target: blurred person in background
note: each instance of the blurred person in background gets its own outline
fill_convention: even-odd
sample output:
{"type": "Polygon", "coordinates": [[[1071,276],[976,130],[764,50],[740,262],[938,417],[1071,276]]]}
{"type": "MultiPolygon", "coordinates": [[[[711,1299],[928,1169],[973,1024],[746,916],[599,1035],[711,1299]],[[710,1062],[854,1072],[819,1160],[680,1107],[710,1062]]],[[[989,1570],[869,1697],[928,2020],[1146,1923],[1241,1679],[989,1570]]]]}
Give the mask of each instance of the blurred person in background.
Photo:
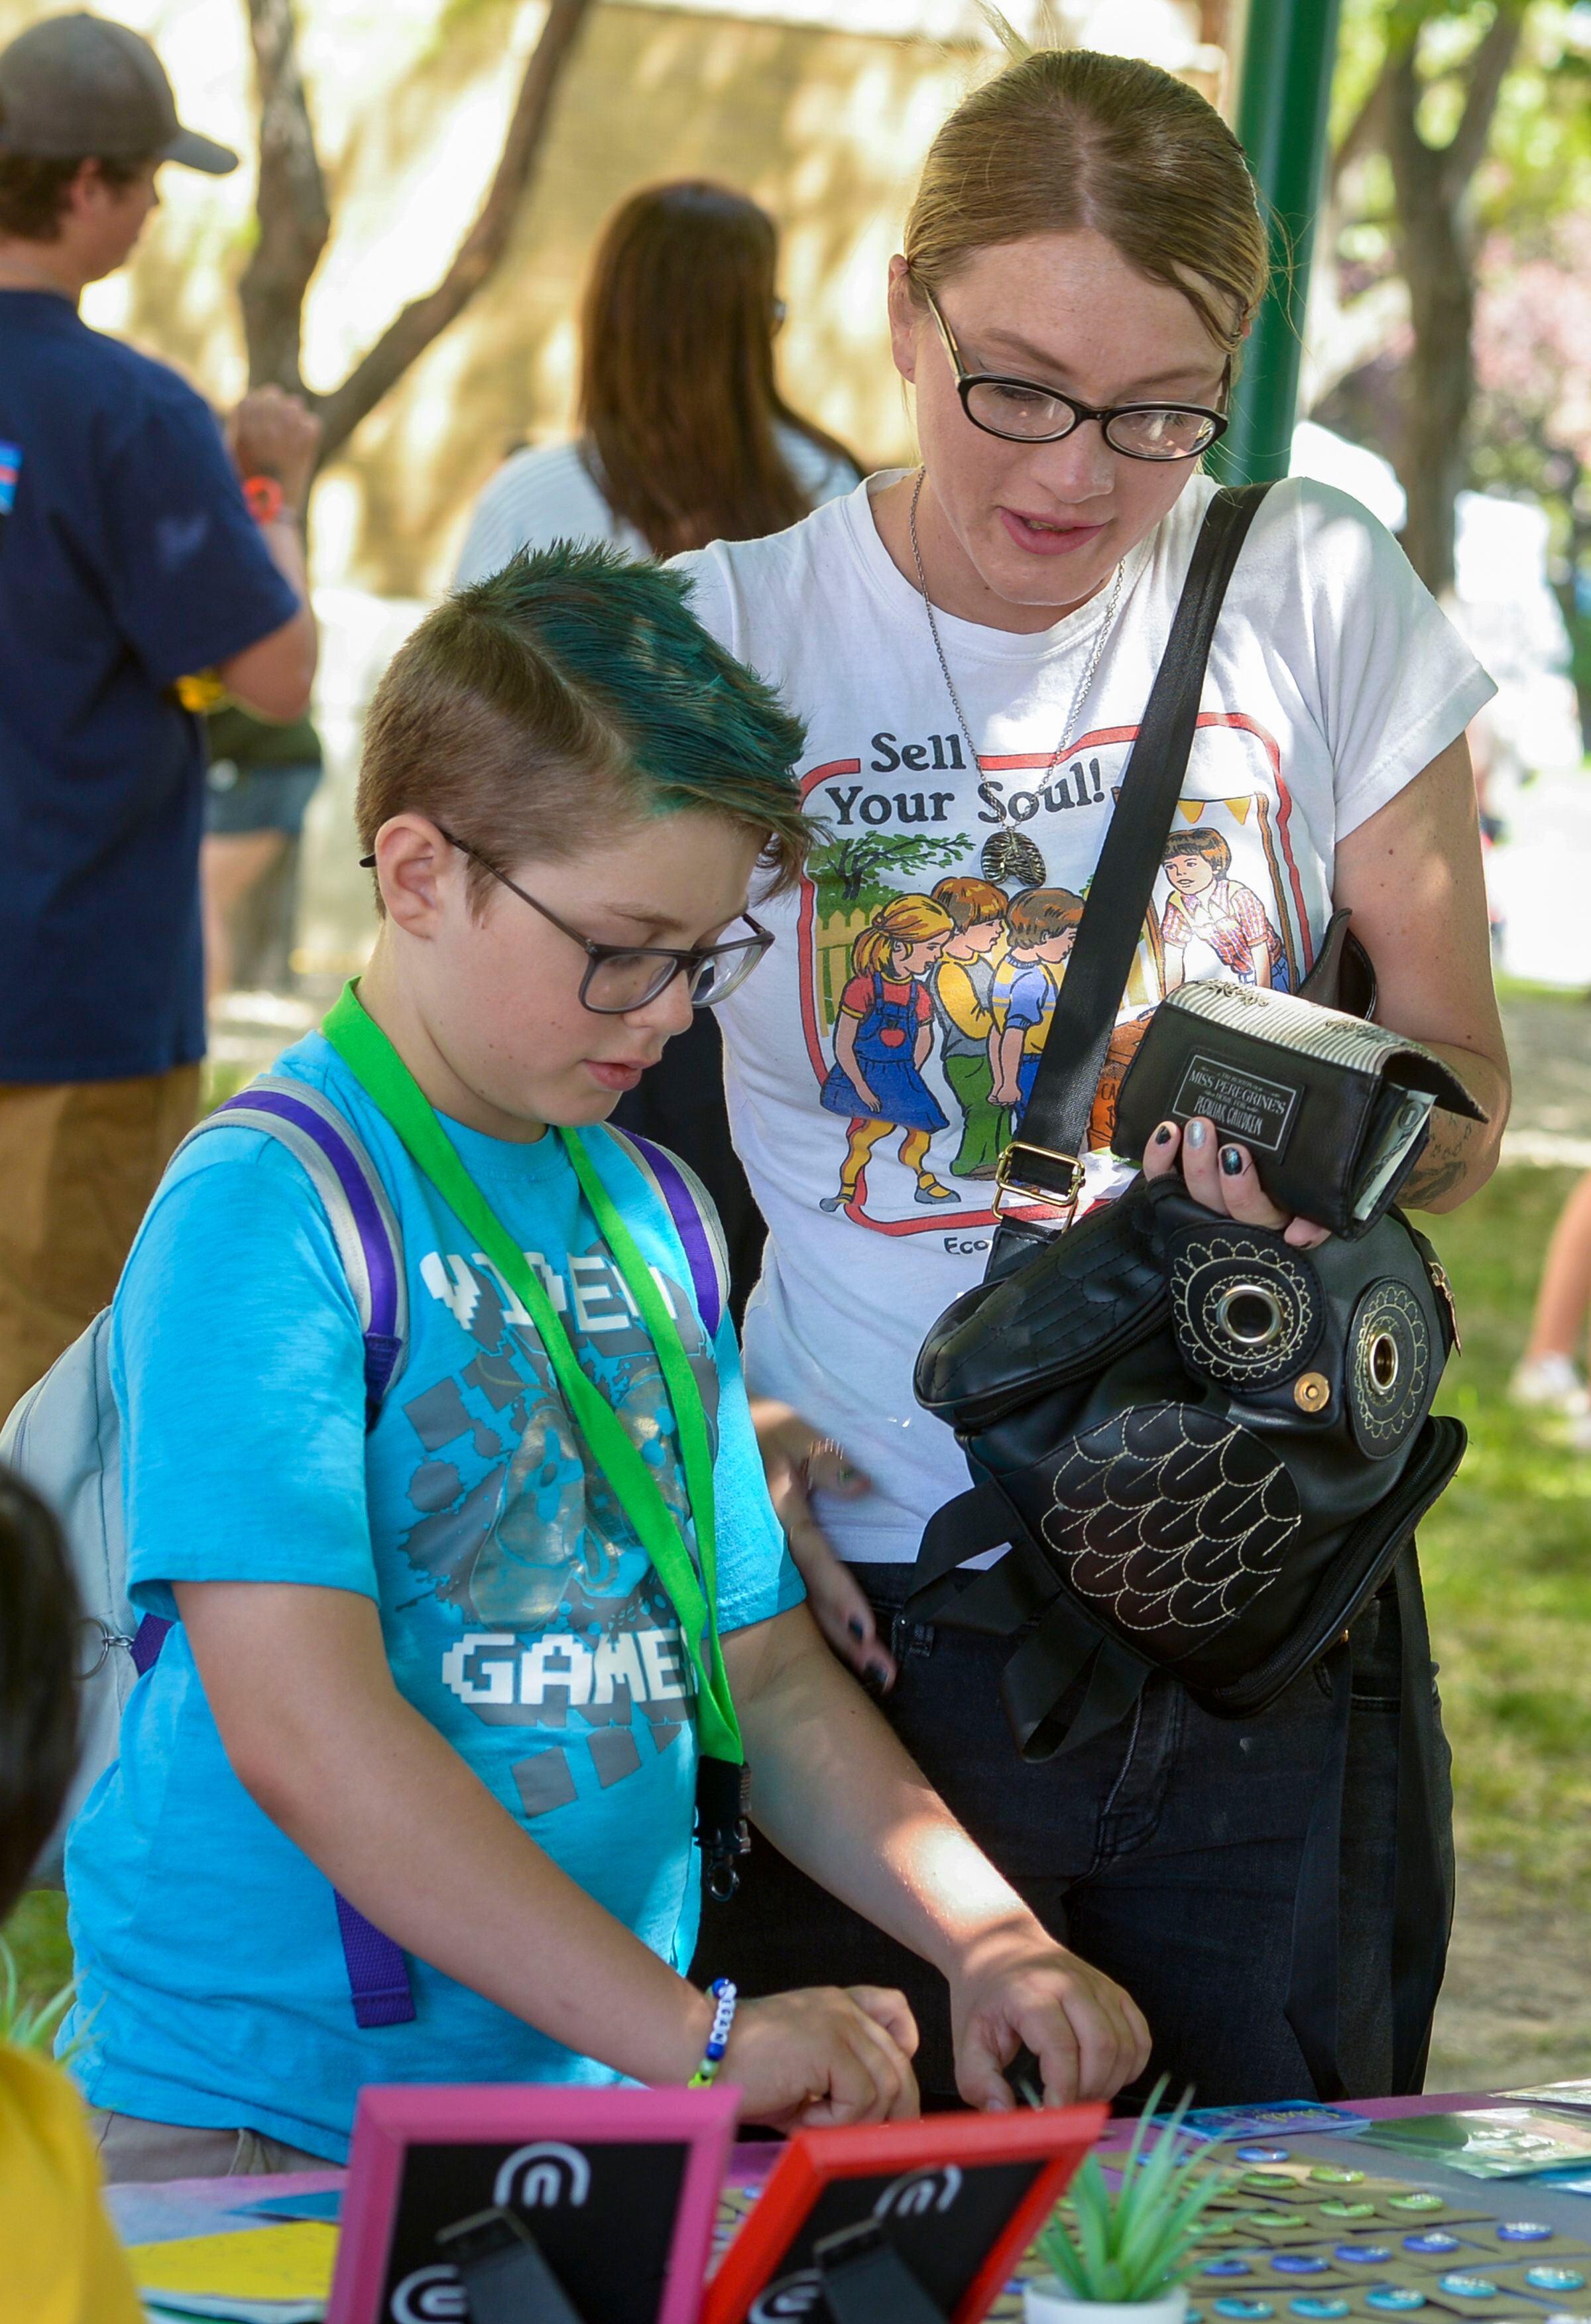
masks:
{"type": "Polygon", "coordinates": [[[126,28],[82,14],[37,23],[0,52],[0,856],[7,870],[7,908],[0,926],[0,1415],[106,1304],[164,1161],[195,1119],[205,1028],[198,864],[206,767],[202,726],[177,690],[191,674],[213,670],[231,696],[271,718],[295,719],[306,710],[317,652],[298,516],[313,469],[317,428],[299,403],[271,388],[246,397],[229,424],[232,456],[203,401],[167,367],[87,327],[77,310],[83,290],[125,263],[157,201],[156,171],[169,161],[219,176],[237,166],[235,153],[180,126],[168,80],[151,46],[126,28]]]}
{"type": "Polygon", "coordinates": [[[1571,1192],[1556,1223],[1546,1255],[1528,1347],[1513,1376],[1510,1395],[1515,1405],[1568,1418],[1569,1438],[1576,1450],[1591,1452],[1591,1401],[1577,1358],[1585,1342],[1591,1312],[1591,1173],[1586,1174],[1571,1192]]]}
{"type": "MultiPolygon", "coordinates": [[[[777,237],[772,219],[748,197],[712,181],[685,180],[639,190],[610,217],[594,255],[583,302],[579,437],[569,442],[514,451],[484,489],[474,512],[455,578],[463,586],[500,569],[518,549],[542,549],[561,540],[600,540],[642,558],[778,532],[857,484],[860,471],[845,448],[785,402],[777,383],[773,346],[786,311],[777,293],[777,237]]],[[[759,1266],[764,1230],[728,1134],[719,1031],[704,1010],[613,1115],[620,1126],[666,1143],[703,1177],[722,1215],[731,1255],[731,1304],[738,1321],[759,1266]]]]}
{"type": "MultiPolygon", "coordinates": [[[[31,2324],[137,2324],[143,2314],[126,2261],[101,2205],[99,2169],[80,2098],[65,2072],[34,2046],[14,2038],[0,2043],[0,2250],[5,2259],[4,2315],[31,2324]]],[[[10,1916],[62,1809],[78,1757],[78,1694],[72,1666],[81,1614],[59,1529],[45,1506],[9,1471],[0,1469],[0,1923],[10,1916]]]]}
{"type": "Polygon", "coordinates": [[[243,948],[245,973],[264,954],[290,948],[290,926],[296,898],[296,881],[290,879],[282,895],[271,893],[271,877],[296,853],[308,805],[324,774],[323,751],[318,734],[308,715],[286,723],[261,719],[238,704],[222,698],[206,715],[208,768],[201,863],[207,990],[211,1000],[236,984],[240,949],[235,922],[245,905],[264,899],[271,922],[286,921],[286,927],[271,929],[271,941],[243,948]]]}

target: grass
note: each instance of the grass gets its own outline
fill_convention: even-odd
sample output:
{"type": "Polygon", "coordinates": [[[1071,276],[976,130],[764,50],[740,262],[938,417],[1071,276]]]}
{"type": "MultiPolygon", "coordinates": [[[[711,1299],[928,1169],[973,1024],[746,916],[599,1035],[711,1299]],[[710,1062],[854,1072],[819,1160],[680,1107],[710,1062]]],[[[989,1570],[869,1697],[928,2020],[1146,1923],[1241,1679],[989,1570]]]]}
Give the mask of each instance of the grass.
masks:
{"type": "Polygon", "coordinates": [[[1445,1378],[1440,1402],[1470,1429],[1470,1451],[1455,1483],[1421,1532],[1421,1552],[1448,1726],[1454,1748],[1460,1856],[1468,1866],[1504,1877],[1523,1901],[1584,1906],[1591,1895],[1591,1457],[1569,1451],[1559,1428],[1505,1402],[1506,1379],[1526,1337],[1541,1253],[1575,1173],[1521,1167],[1503,1171],[1473,1204],[1437,1225],[1436,1236],[1455,1286],[1466,1347],[1445,1378]]]}
{"type": "MultiPolygon", "coordinates": [[[[1548,1425],[1505,1402],[1506,1378],[1524,1342],[1540,1259],[1555,1216],[1576,1177],[1572,1171],[1518,1167],[1502,1172],[1472,1204],[1435,1224],[1435,1237],[1455,1286],[1465,1345],[1444,1380],[1440,1404],[1469,1427],[1471,1450],[1457,1480],[1421,1530],[1421,1552],[1448,1726],[1454,1748],[1460,1858],[1467,1870],[1505,1884],[1522,1905],[1575,1913],[1591,1902],[1591,1456],[1573,1454],[1548,1425]]],[[[25,1898],[6,1930],[30,1999],[43,2000],[70,1975],[62,1898],[47,1891],[25,1898]]]]}

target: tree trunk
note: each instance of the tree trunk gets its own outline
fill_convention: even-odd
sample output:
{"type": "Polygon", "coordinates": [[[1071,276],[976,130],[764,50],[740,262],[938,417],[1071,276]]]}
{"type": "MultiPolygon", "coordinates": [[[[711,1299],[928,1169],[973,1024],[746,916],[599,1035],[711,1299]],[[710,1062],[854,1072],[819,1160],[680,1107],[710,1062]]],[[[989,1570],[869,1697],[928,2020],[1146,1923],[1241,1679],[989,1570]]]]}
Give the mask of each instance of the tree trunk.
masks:
{"type": "Polygon", "coordinates": [[[247,0],[255,59],[260,115],[259,237],[240,288],[251,385],[273,382],[305,395],[322,420],[321,462],[334,456],[355,428],[476,293],[500,262],[533,178],[556,88],[593,0],[552,0],[537,45],[528,61],[492,180],[483,206],[441,281],[429,293],[402,309],[339,387],[321,396],[304,390],[299,366],[304,298],[331,229],[326,196],[297,55],[293,0],[247,0]]]}
{"type": "Polygon", "coordinates": [[[429,294],[404,307],[339,388],[320,400],[323,460],[330,457],[417,358],[468,303],[500,263],[534,174],[556,88],[594,0],[550,0],[547,16],[526,69],[491,187],[481,209],[441,282],[429,294]]]}
{"type": "Polygon", "coordinates": [[[256,205],[258,240],[239,287],[251,387],[271,383],[302,392],[300,364],[302,312],[306,292],[331,228],[325,189],[296,52],[296,30],[290,0],[248,0],[259,111],[259,172],[256,205]]]}
{"type": "Polygon", "coordinates": [[[1400,268],[1408,285],[1414,346],[1404,376],[1403,429],[1396,466],[1409,502],[1403,545],[1417,572],[1437,595],[1451,587],[1454,576],[1455,504],[1467,469],[1466,439],[1475,386],[1472,351],[1474,252],[1467,189],[1484,154],[1501,84],[1519,40],[1522,20],[1515,8],[1502,5],[1470,61],[1464,110],[1458,131],[1448,147],[1431,148],[1419,133],[1418,112],[1422,91],[1412,39],[1390,60],[1381,101],[1384,139],[1394,183],[1400,268]]]}

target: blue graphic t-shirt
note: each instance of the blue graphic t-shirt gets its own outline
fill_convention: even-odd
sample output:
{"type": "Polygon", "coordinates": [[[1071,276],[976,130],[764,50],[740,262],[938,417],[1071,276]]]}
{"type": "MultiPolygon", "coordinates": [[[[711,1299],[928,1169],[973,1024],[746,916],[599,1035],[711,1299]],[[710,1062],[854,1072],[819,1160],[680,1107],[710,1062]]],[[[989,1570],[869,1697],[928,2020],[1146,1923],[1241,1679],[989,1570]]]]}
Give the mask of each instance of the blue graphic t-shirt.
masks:
{"type": "MultiPolygon", "coordinates": [[[[396,1683],[556,1863],[661,1957],[684,1970],[694,1949],[700,1882],[692,1837],[696,1759],[690,1665],[670,1603],[618,1502],[589,1467],[529,1318],[323,1038],[309,1036],[275,1068],[323,1090],[359,1132],[385,1181],[403,1236],[409,1306],[409,1353],[367,1437],[358,1318],[326,1216],[303,1169],[280,1143],[248,1128],[209,1131],[172,1167],[141,1232],[115,1305],[111,1371],[124,1423],[131,1583],[141,1609],[172,1617],[175,1581],[307,1583],[375,1600],[396,1683]]],[[[68,1841],[67,1877],[81,1991],[66,2038],[83,2041],[73,2069],[92,2104],[175,2125],[248,2126],[340,2161],[362,2082],[615,2079],[417,1959],[415,2023],[363,2032],[355,2027],[330,1882],[249,1797],[229,1766],[179,1621],[127,1706],[119,1762],[93,1791],[68,1841]]],[[[513,1145],[447,1123],[464,1163],[545,1280],[581,1359],[648,1458],[694,1546],[669,1406],[655,1354],[556,1135],[513,1145]]],[[[725,1633],[784,1611],[802,1595],[764,1488],[730,1324],[710,1347],[667,1210],[618,1141],[597,1129],[585,1145],[670,1301],[715,1434],[719,1619],[725,1633]]]]}

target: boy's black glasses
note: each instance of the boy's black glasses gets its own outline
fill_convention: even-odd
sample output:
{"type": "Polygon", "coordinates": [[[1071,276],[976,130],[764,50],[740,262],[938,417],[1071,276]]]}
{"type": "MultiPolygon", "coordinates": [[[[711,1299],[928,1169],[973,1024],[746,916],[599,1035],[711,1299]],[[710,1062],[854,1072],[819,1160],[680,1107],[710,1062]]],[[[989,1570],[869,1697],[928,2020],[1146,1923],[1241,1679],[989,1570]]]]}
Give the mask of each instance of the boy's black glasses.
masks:
{"type": "Polygon", "coordinates": [[[491,863],[481,853],[438,825],[441,836],[584,950],[589,959],[578,995],[584,1006],[598,1014],[627,1014],[656,1000],[677,976],[684,975],[694,1007],[714,1006],[743,982],[774,942],[774,936],[748,914],[743,916],[751,936],[690,951],[651,946],[622,947],[597,943],[573,927],[491,863]]]}
{"type": "Polygon", "coordinates": [[[1126,456],[1145,461],[1176,461],[1197,457],[1227,432],[1228,418],[1214,410],[1192,404],[1147,402],[1098,408],[1022,379],[969,372],[949,325],[931,290],[922,287],[955,373],[958,392],[968,420],[983,431],[1007,440],[1037,443],[1062,440],[1086,420],[1098,421],[1108,447],[1126,456]]]}

